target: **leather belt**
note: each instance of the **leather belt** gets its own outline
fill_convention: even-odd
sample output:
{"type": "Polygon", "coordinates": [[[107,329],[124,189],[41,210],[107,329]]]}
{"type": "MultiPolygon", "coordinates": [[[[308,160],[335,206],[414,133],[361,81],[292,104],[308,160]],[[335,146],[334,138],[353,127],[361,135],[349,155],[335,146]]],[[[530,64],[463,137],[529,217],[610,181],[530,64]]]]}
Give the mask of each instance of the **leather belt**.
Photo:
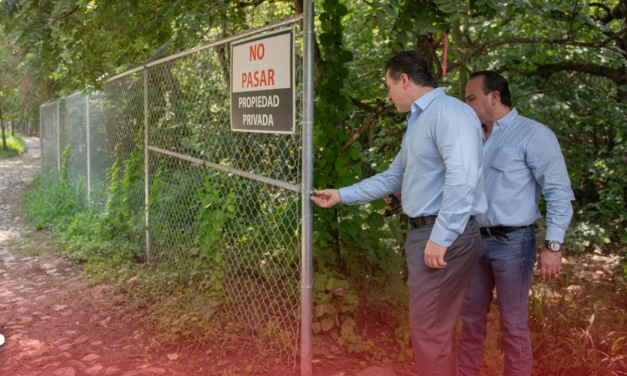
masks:
{"type": "Polygon", "coordinates": [[[508,238],[506,234],[516,231],[529,228],[529,226],[496,226],[492,227],[481,227],[480,232],[482,237],[500,236],[508,238]]]}
{"type": "Polygon", "coordinates": [[[431,215],[429,216],[417,217],[413,218],[409,218],[409,221],[412,227],[413,228],[417,228],[428,225],[431,225],[435,223],[437,216],[438,215],[431,215]]]}
{"type": "MultiPolygon", "coordinates": [[[[410,222],[412,228],[419,228],[425,226],[434,224],[436,221],[437,215],[432,215],[428,216],[418,217],[413,218],[409,218],[409,222],[410,222]]],[[[470,216],[469,221],[470,221],[476,218],[474,216],[470,216]]]]}

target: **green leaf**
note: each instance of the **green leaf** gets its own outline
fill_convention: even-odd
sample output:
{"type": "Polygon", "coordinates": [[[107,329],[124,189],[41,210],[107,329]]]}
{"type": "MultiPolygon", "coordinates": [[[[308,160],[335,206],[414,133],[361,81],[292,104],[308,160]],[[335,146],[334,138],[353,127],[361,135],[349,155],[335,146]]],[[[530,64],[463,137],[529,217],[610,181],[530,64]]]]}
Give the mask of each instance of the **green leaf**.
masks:
{"type": "Polygon", "coordinates": [[[396,11],[388,4],[383,4],[383,7],[385,11],[388,15],[392,17],[396,17],[396,11]]]}
{"type": "Polygon", "coordinates": [[[374,229],[378,229],[382,227],[385,224],[383,216],[378,213],[373,213],[370,217],[369,223],[370,227],[374,229]]]}
{"type": "Polygon", "coordinates": [[[359,159],[360,155],[360,151],[356,148],[350,148],[349,152],[352,159],[355,160],[359,159]]]}
{"type": "Polygon", "coordinates": [[[346,317],[343,322],[341,332],[343,336],[346,336],[354,333],[353,328],[354,330],[355,324],[354,320],[350,317],[346,317]]]}
{"type": "Polygon", "coordinates": [[[321,327],[323,331],[328,331],[332,329],[334,325],[334,321],[332,319],[326,318],[321,321],[321,327]]]}
{"type": "Polygon", "coordinates": [[[312,330],[314,334],[320,333],[322,328],[320,323],[318,322],[313,322],[312,325],[312,330]]]}
{"type": "Polygon", "coordinates": [[[360,176],[363,175],[363,171],[360,165],[355,164],[351,166],[353,167],[352,168],[355,173],[360,176]]]}
{"type": "Polygon", "coordinates": [[[327,275],[325,274],[320,274],[314,279],[313,283],[313,287],[318,291],[326,291],[326,287],[327,275]]]}
{"type": "Polygon", "coordinates": [[[376,13],[376,17],[378,21],[381,26],[385,26],[387,24],[387,20],[384,11],[380,10],[377,10],[376,13]]]}

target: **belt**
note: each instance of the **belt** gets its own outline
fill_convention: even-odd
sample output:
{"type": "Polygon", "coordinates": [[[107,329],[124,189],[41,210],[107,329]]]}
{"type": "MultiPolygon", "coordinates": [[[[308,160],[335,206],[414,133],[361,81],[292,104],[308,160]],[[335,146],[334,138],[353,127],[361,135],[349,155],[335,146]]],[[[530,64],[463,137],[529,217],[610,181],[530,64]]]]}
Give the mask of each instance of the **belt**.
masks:
{"type": "Polygon", "coordinates": [[[417,228],[428,225],[431,225],[435,223],[437,216],[438,215],[431,215],[429,216],[417,217],[413,218],[409,218],[409,222],[410,222],[412,228],[417,228]]]}
{"type": "MultiPolygon", "coordinates": [[[[417,228],[425,226],[434,224],[436,221],[437,215],[432,215],[428,216],[418,217],[413,218],[409,218],[409,222],[410,222],[412,228],[417,228]]],[[[474,216],[470,216],[469,221],[473,220],[475,218],[474,216]]]]}
{"type": "Polygon", "coordinates": [[[484,237],[498,236],[507,237],[506,233],[509,233],[520,230],[529,228],[529,226],[496,226],[492,227],[481,227],[480,230],[481,236],[484,237]]]}

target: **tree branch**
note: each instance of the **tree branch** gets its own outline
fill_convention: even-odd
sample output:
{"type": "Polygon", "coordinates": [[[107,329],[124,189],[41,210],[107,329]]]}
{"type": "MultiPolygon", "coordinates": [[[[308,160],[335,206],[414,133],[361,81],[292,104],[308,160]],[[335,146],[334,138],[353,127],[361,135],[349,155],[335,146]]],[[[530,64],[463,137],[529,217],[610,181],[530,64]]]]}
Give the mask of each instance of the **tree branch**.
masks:
{"type": "Polygon", "coordinates": [[[621,83],[621,75],[618,68],[611,68],[607,66],[599,65],[591,63],[583,62],[568,61],[555,64],[540,65],[536,71],[527,73],[527,75],[538,75],[542,77],[548,77],[553,74],[562,71],[574,71],[607,78],[620,85],[621,83]]]}
{"type": "Polygon", "coordinates": [[[241,2],[239,2],[235,8],[240,9],[248,7],[256,7],[264,3],[264,2],[273,3],[283,2],[287,2],[289,0],[254,0],[249,3],[241,2]]]}
{"type": "Polygon", "coordinates": [[[69,16],[75,12],[75,11],[79,9],[79,6],[76,6],[75,8],[66,14],[60,17],[53,17],[54,20],[61,20],[69,16]]]}
{"type": "Polygon", "coordinates": [[[595,48],[604,48],[611,42],[627,32],[627,26],[621,30],[600,42],[579,42],[568,39],[557,39],[541,38],[537,39],[523,38],[513,38],[484,43],[450,66],[449,68],[450,72],[471,59],[478,54],[494,47],[509,44],[557,44],[595,48]]]}
{"type": "Polygon", "coordinates": [[[394,108],[394,104],[387,107],[383,107],[383,102],[381,102],[377,108],[372,112],[368,118],[364,123],[356,132],[352,134],[342,147],[338,150],[337,154],[340,154],[354,143],[368,128],[372,123],[380,117],[389,114],[394,108]]]}
{"type": "Polygon", "coordinates": [[[575,0],[575,5],[571,17],[570,15],[569,26],[569,33],[571,41],[573,39],[574,39],[573,29],[573,25],[575,17],[577,14],[577,9],[579,0],[575,0]]]}
{"type": "Polygon", "coordinates": [[[596,3],[593,4],[604,8],[607,13],[598,19],[602,23],[605,25],[609,23],[614,20],[624,18],[622,17],[627,17],[627,0],[621,0],[613,9],[609,9],[609,7],[596,3]]]}
{"type": "Polygon", "coordinates": [[[599,7],[605,10],[608,14],[612,12],[611,8],[604,4],[600,3],[591,3],[590,2],[589,7],[599,7]]]}
{"type": "Polygon", "coordinates": [[[353,105],[367,112],[371,112],[376,110],[377,107],[372,106],[362,102],[359,100],[350,96],[348,96],[348,98],[353,105]]]}

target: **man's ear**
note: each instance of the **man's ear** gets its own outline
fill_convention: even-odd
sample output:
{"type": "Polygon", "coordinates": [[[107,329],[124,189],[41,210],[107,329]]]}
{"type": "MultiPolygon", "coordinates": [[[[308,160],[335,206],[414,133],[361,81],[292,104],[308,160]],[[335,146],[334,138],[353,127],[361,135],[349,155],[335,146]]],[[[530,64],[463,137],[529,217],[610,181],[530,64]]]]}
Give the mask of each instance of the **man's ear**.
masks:
{"type": "Polygon", "coordinates": [[[408,86],[410,80],[406,73],[402,73],[399,78],[401,83],[402,83],[402,87],[405,88],[408,86]]]}
{"type": "Polygon", "coordinates": [[[491,104],[493,105],[497,105],[501,104],[500,94],[498,91],[494,91],[490,93],[491,104]]]}

